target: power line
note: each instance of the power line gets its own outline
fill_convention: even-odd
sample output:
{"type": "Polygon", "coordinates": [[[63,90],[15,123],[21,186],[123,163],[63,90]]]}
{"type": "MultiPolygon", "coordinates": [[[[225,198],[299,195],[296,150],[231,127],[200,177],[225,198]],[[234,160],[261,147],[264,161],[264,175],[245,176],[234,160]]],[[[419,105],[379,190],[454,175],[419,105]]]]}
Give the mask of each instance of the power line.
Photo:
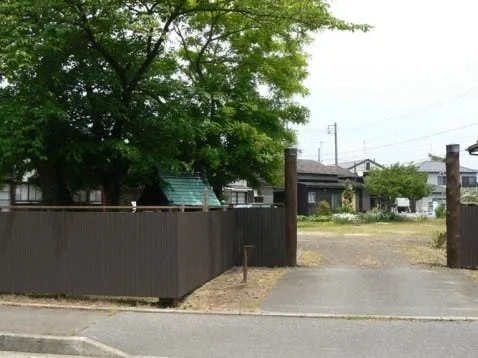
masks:
{"type": "Polygon", "coordinates": [[[362,124],[358,126],[346,128],[345,127],[344,131],[350,131],[359,129],[363,129],[364,127],[368,127],[402,118],[405,118],[415,114],[423,112],[440,106],[448,102],[466,97],[477,87],[475,86],[467,88],[468,90],[452,97],[444,98],[426,105],[404,113],[396,115],[391,116],[387,118],[380,120],[368,122],[362,124]]]}
{"type": "MultiPolygon", "coordinates": [[[[367,149],[377,149],[389,147],[408,143],[416,141],[430,138],[451,132],[471,127],[478,125],[478,121],[470,124],[449,129],[422,136],[406,139],[386,144],[368,147],[367,149]]],[[[361,148],[360,150],[356,150],[346,151],[342,152],[342,154],[351,153],[361,151],[361,148]]]]}
{"type": "MultiPolygon", "coordinates": [[[[386,144],[367,147],[367,150],[372,149],[378,149],[390,147],[410,143],[415,141],[420,140],[431,138],[437,136],[462,129],[472,127],[478,125],[478,121],[470,124],[449,129],[437,132],[422,136],[410,138],[386,144]]],[[[351,154],[363,152],[363,148],[361,149],[351,150],[340,152],[341,155],[345,154],[351,154]]],[[[324,153],[321,158],[325,160],[329,159],[333,159],[334,155],[331,153],[324,153]]],[[[363,159],[364,155],[356,156],[346,156],[345,157],[349,161],[355,159],[363,159]]],[[[429,142],[424,144],[416,145],[410,148],[415,148],[428,146],[429,142]]],[[[464,140],[460,140],[460,142],[467,141],[472,141],[478,137],[478,135],[470,139],[464,140]]],[[[308,156],[302,156],[301,158],[307,159],[311,159],[316,157],[308,156]]]]}

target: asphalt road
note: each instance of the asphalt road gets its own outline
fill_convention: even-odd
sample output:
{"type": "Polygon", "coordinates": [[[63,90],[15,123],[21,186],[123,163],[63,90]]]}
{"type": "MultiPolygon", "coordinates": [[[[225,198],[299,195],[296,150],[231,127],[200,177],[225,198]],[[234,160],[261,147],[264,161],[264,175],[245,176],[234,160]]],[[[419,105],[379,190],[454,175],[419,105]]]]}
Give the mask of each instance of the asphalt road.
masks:
{"type": "Polygon", "coordinates": [[[107,316],[109,312],[95,311],[88,311],[64,309],[52,309],[29,307],[20,307],[4,306],[0,305],[0,332],[48,335],[74,335],[88,327],[97,321],[107,316]]]}
{"type": "Polygon", "coordinates": [[[144,355],[159,355],[167,357],[225,357],[234,358],[245,357],[249,358],[314,357],[453,357],[476,357],[478,350],[478,322],[443,322],[356,320],[279,317],[223,316],[178,314],[122,313],[103,319],[83,332],[84,335],[131,354],[144,355]]]}
{"type": "Polygon", "coordinates": [[[346,268],[295,269],[288,272],[263,303],[262,311],[279,312],[334,314],[379,315],[450,316],[478,316],[478,285],[466,277],[463,273],[447,269],[433,268],[428,269],[415,266],[408,268],[382,268],[378,269],[346,268]]]}

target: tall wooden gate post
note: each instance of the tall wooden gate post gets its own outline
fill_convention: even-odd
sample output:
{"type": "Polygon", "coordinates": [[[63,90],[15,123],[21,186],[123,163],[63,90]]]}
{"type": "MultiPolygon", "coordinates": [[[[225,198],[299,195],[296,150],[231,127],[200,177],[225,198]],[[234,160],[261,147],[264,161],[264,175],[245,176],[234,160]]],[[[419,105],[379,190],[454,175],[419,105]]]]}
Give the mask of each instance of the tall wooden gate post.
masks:
{"type": "Polygon", "coordinates": [[[290,266],[297,266],[297,148],[287,148],[285,151],[285,193],[286,215],[286,231],[287,265],[290,266]]]}
{"type": "Polygon", "coordinates": [[[446,205],[447,209],[446,214],[447,244],[447,266],[451,268],[461,268],[461,255],[460,232],[460,165],[459,158],[460,146],[457,144],[446,145],[446,205]]]}

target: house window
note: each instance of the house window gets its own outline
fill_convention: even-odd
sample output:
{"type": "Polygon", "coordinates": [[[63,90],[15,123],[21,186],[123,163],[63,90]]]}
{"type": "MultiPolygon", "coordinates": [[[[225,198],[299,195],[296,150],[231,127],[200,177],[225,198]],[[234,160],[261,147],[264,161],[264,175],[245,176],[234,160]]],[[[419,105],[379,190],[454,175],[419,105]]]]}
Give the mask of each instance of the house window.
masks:
{"type": "Polygon", "coordinates": [[[73,201],[75,202],[84,203],[86,202],[86,195],[87,195],[85,190],[81,190],[81,191],[76,192],[73,197],[73,201]]]}
{"type": "Polygon", "coordinates": [[[241,192],[237,192],[236,195],[236,204],[246,204],[246,197],[247,193],[241,192]]]}
{"type": "Polygon", "coordinates": [[[24,184],[20,184],[15,187],[15,201],[18,202],[40,202],[42,198],[42,194],[40,189],[36,186],[26,183],[24,184]]]}
{"type": "Polygon", "coordinates": [[[441,185],[446,185],[446,176],[444,175],[439,175],[438,178],[438,183],[436,184],[441,185]]]}
{"type": "Polygon", "coordinates": [[[311,204],[315,204],[316,202],[317,195],[316,194],[318,193],[314,192],[308,192],[308,203],[311,204]]]}
{"type": "Polygon", "coordinates": [[[371,170],[370,169],[370,162],[366,162],[365,165],[366,172],[367,171],[371,170]]]}
{"type": "Polygon", "coordinates": [[[89,202],[93,204],[101,204],[102,202],[102,191],[100,190],[93,190],[89,192],[89,202]]]}
{"type": "Polygon", "coordinates": [[[472,186],[476,185],[476,177],[474,176],[462,176],[462,185],[465,186],[472,186]]]}

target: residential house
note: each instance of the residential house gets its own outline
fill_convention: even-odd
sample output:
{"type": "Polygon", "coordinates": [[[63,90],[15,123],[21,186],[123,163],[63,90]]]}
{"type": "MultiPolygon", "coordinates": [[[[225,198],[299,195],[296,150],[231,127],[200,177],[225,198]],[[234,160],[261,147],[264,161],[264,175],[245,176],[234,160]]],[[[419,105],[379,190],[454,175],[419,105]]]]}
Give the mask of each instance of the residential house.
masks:
{"type": "MultiPolygon", "coordinates": [[[[436,207],[441,203],[446,203],[446,166],[444,161],[427,160],[417,164],[418,171],[428,175],[427,183],[431,185],[432,191],[430,195],[416,202],[416,211],[426,213],[433,215],[436,207]]],[[[461,187],[477,187],[477,178],[478,170],[476,170],[464,167],[460,167],[461,187]]]]}
{"type": "Polygon", "coordinates": [[[355,194],[353,206],[357,211],[361,210],[362,201],[361,196],[363,185],[359,183],[357,175],[345,169],[338,167],[325,165],[314,160],[298,159],[297,164],[298,198],[298,215],[309,215],[314,214],[319,203],[324,200],[328,202],[332,210],[337,210],[342,204],[342,194],[345,188],[345,182],[348,178],[352,184],[355,194]]]}
{"type": "Polygon", "coordinates": [[[339,164],[340,167],[348,170],[362,178],[367,176],[371,169],[383,169],[384,166],[378,163],[374,160],[366,158],[367,159],[363,159],[352,161],[344,162],[339,164]]]}
{"type": "MultiPolygon", "coordinates": [[[[364,179],[369,173],[371,169],[383,169],[384,166],[371,159],[366,158],[364,159],[340,163],[339,166],[355,174],[359,177],[358,181],[364,184],[364,179]]],[[[361,197],[362,201],[360,211],[367,211],[377,206],[378,204],[378,199],[370,195],[364,188],[361,192],[361,197]]]]}
{"type": "MultiPolygon", "coordinates": [[[[22,182],[18,183],[11,181],[4,183],[0,183],[0,211],[8,210],[8,207],[14,205],[36,205],[41,203],[42,197],[42,193],[40,187],[32,183],[28,182],[28,178],[24,178],[22,182]]],[[[95,205],[100,205],[103,201],[102,191],[97,189],[87,189],[76,192],[73,196],[73,203],[95,205]]]]}
{"type": "Polygon", "coordinates": [[[247,180],[238,180],[226,186],[223,190],[223,194],[226,199],[227,204],[231,204],[236,205],[254,203],[254,189],[248,186],[247,180]]]}

